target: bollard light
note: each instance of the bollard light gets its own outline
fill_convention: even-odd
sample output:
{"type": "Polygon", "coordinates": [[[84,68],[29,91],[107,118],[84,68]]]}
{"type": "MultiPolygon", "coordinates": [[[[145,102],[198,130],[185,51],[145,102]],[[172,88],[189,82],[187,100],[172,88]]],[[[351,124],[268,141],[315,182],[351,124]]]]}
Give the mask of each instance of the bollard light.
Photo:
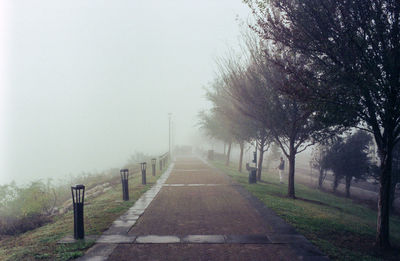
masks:
{"type": "Polygon", "coordinates": [[[129,199],[129,188],[128,184],[129,174],[129,169],[121,169],[120,172],[122,187],[123,199],[124,201],[128,201],[129,199]]]}
{"type": "Polygon", "coordinates": [[[156,158],[152,158],[154,159],[151,159],[152,165],[152,175],[155,176],[156,174],[156,158]]]}
{"type": "Polygon", "coordinates": [[[159,157],[159,168],[161,172],[162,170],[162,159],[163,158],[159,157]]]}
{"type": "Polygon", "coordinates": [[[145,162],[141,162],[143,163],[139,163],[141,164],[142,178],[142,184],[145,185],[146,185],[146,165],[147,163],[145,162]]]}
{"type": "Polygon", "coordinates": [[[83,220],[84,214],[84,199],[85,187],[86,186],[82,185],[71,186],[72,199],[73,203],[74,219],[74,238],[77,239],[83,239],[84,237],[84,218],[83,220]]]}
{"type": "Polygon", "coordinates": [[[249,171],[250,171],[250,164],[248,163],[246,163],[246,170],[249,171]]]}
{"type": "Polygon", "coordinates": [[[248,182],[249,184],[253,184],[257,183],[257,168],[251,167],[249,169],[249,173],[248,182]]]}

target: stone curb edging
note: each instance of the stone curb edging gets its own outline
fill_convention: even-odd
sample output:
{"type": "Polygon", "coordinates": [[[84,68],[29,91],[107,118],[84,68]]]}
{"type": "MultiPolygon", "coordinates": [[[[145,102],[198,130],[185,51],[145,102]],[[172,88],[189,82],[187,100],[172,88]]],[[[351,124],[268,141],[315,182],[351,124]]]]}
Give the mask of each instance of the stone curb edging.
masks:
{"type": "Polygon", "coordinates": [[[118,239],[122,239],[127,242],[131,239],[128,235],[129,230],[133,227],[138,219],[156,196],[161,189],[163,185],[168,178],[174,166],[174,162],[172,162],[166,171],[161,175],[153,186],[140,197],[128,211],[113,222],[109,229],[105,231],[99,239],[97,239],[96,244],[90,248],[86,251],[85,255],[75,260],[82,261],[98,261],[107,260],[108,256],[111,254],[118,244],[112,243],[110,242],[106,244],[100,242],[102,237],[108,237],[112,241],[118,242],[117,238],[118,239]]]}

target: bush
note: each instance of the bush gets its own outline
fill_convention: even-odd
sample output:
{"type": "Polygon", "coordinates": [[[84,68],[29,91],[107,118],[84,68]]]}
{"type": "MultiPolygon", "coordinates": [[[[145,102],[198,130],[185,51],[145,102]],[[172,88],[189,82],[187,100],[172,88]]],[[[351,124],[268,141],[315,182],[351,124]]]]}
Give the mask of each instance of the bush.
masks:
{"type": "Polygon", "coordinates": [[[56,199],[56,194],[50,180],[46,183],[39,181],[31,182],[27,187],[18,187],[13,183],[6,185],[0,186],[0,234],[4,234],[11,235],[28,231],[49,222],[50,218],[48,217],[51,213],[55,205],[56,199]]]}
{"type": "MultiPolygon", "coordinates": [[[[51,216],[56,206],[60,206],[71,198],[71,186],[78,184],[83,184],[89,189],[107,182],[112,184],[116,184],[120,183],[119,170],[115,168],[101,173],[82,173],[76,176],[72,176],[67,180],[65,180],[55,187],[49,178],[46,183],[41,180],[32,182],[28,185],[24,187],[19,187],[13,182],[6,185],[0,185],[0,235],[13,235],[31,230],[43,225],[51,221],[51,216]]],[[[132,174],[139,173],[140,167],[137,162],[148,161],[152,158],[151,155],[147,155],[137,152],[135,155],[131,156],[124,168],[129,168],[132,174]]]]}
{"type": "Polygon", "coordinates": [[[20,218],[5,217],[1,217],[0,224],[0,234],[7,235],[14,235],[26,232],[28,231],[44,225],[47,223],[51,222],[51,218],[48,216],[43,215],[39,214],[31,214],[31,215],[20,218]]]}

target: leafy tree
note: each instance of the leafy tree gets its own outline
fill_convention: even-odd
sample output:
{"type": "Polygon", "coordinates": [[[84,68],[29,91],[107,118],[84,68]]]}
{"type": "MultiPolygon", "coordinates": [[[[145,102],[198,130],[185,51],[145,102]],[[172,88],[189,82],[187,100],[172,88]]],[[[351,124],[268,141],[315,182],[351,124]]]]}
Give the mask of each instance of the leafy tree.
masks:
{"type": "Polygon", "coordinates": [[[228,149],[226,160],[226,165],[229,164],[231,148],[232,143],[234,138],[231,132],[230,133],[231,128],[229,120],[221,113],[214,109],[212,109],[211,112],[203,112],[205,111],[200,112],[198,116],[200,120],[200,126],[205,132],[208,136],[216,139],[220,140],[229,144],[228,149]]]}
{"type": "Polygon", "coordinates": [[[259,128],[257,133],[256,136],[256,142],[258,150],[259,158],[257,162],[257,180],[261,181],[262,170],[263,168],[264,154],[270,147],[271,142],[272,144],[272,138],[270,134],[268,129],[264,128],[260,127],[262,128],[259,128]]]}
{"type": "Polygon", "coordinates": [[[280,158],[281,154],[281,152],[279,147],[280,146],[273,142],[270,147],[269,152],[267,158],[267,163],[268,163],[267,167],[268,169],[272,162],[278,162],[280,158]]]}
{"type": "MultiPolygon", "coordinates": [[[[229,97],[230,104],[234,107],[233,111],[239,112],[238,117],[245,119],[244,123],[248,127],[245,127],[244,133],[247,133],[246,137],[256,141],[259,158],[257,164],[257,180],[261,180],[262,167],[264,154],[268,149],[269,145],[272,141],[272,135],[266,125],[266,117],[260,116],[268,113],[268,106],[260,106],[250,114],[245,110],[242,109],[242,105],[235,95],[232,94],[232,90],[239,88],[246,88],[251,85],[255,84],[249,77],[245,69],[238,60],[230,59],[232,60],[226,60],[220,68],[221,78],[225,83],[222,90],[224,97],[229,97]],[[253,114],[258,115],[257,120],[253,117],[253,114]]],[[[257,77],[252,79],[258,81],[257,77]]]]}
{"type": "Polygon", "coordinates": [[[290,86],[290,91],[331,116],[331,119],[341,124],[348,124],[353,121],[358,122],[358,126],[372,133],[377,144],[380,161],[379,189],[376,245],[382,248],[389,248],[389,208],[392,171],[393,148],[400,139],[400,0],[358,0],[348,1],[326,0],[246,0],[252,9],[256,20],[254,28],[265,41],[274,46],[282,46],[293,54],[303,57],[306,67],[299,67],[277,58],[274,62],[299,81],[297,86],[290,86]]]}
{"type": "Polygon", "coordinates": [[[323,183],[326,177],[328,168],[327,159],[326,155],[327,155],[328,150],[328,146],[323,144],[319,144],[315,149],[314,147],[312,154],[312,158],[310,162],[312,168],[317,169],[319,173],[318,178],[318,188],[322,190],[323,183]]]}
{"type": "Polygon", "coordinates": [[[244,83],[231,85],[228,91],[229,95],[235,98],[235,104],[240,111],[252,118],[265,128],[269,134],[280,147],[289,162],[288,191],[288,196],[295,199],[295,188],[294,184],[295,170],[295,158],[297,154],[303,151],[313,143],[314,139],[324,134],[327,130],[326,126],[322,125],[315,119],[320,116],[311,108],[306,106],[295,97],[286,95],[279,90],[289,84],[294,85],[294,79],[287,74],[272,63],[265,59],[265,55],[259,52],[261,48],[256,43],[250,46],[251,59],[247,68],[239,73],[235,70],[231,70],[231,74],[235,77],[239,77],[246,76],[244,83]]]}
{"type": "Polygon", "coordinates": [[[325,161],[328,168],[332,170],[334,174],[333,191],[336,192],[337,187],[341,179],[345,179],[346,197],[350,197],[350,190],[352,179],[358,180],[363,179],[370,174],[372,165],[370,156],[369,155],[369,149],[372,143],[372,140],[370,135],[363,131],[359,131],[345,139],[337,139],[329,149],[325,155],[325,161]]]}
{"type": "MultiPolygon", "coordinates": [[[[255,135],[255,130],[256,126],[250,119],[241,113],[233,106],[232,101],[229,96],[225,94],[224,88],[224,84],[230,84],[230,81],[223,81],[218,78],[207,92],[207,99],[213,103],[213,109],[216,113],[220,113],[224,119],[226,120],[220,123],[228,124],[228,126],[224,126],[229,132],[235,142],[239,144],[240,150],[240,154],[239,165],[238,169],[241,173],[242,167],[244,151],[244,146],[246,142],[250,142],[255,135]]],[[[230,145],[228,148],[228,156],[230,153],[230,145]]]]}

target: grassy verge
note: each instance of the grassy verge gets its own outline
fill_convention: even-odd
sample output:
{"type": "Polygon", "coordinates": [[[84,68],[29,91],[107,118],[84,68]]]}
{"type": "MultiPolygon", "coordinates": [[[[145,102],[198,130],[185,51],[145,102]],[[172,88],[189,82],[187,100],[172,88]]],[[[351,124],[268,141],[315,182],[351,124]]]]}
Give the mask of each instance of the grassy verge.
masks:
{"type": "MultiPolygon", "coordinates": [[[[0,260],[68,260],[82,256],[86,250],[94,244],[94,241],[87,240],[71,244],[57,244],[57,241],[67,235],[73,235],[73,210],[66,213],[55,217],[51,223],[31,231],[15,236],[5,238],[0,241],[0,260]]],[[[112,188],[104,193],[94,198],[87,199],[85,203],[84,213],[85,235],[99,235],[108,228],[115,219],[121,215],[147,190],[152,186],[161,174],[159,171],[154,178],[151,174],[151,168],[147,174],[147,185],[141,185],[141,176],[138,172],[130,176],[129,187],[130,201],[122,202],[122,189],[119,181],[120,177],[116,175],[110,176],[112,188]]]]}
{"type": "Polygon", "coordinates": [[[396,216],[390,218],[390,233],[393,249],[382,253],[373,248],[373,244],[376,230],[376,212],[362,205],[355,203],[350,199],[339,197],[329,193],[319,191],[300,184],[296,184],[296,195],[298,199],[294,200],[286,197],[287,191],[287,184],[279,184],[278,174],[267,173],[263,173],[263,181],[256,184],[248,185],[248,172],[239,173],[234,167],[226,167],[221,161],[214,161],[212,164],[226,173],[243,186],[266,205],[274,211],[287,222],[296,228],[298,232],[302,234],[317,246],[333,260],[400,260],[400,218],[396,216]]]}

